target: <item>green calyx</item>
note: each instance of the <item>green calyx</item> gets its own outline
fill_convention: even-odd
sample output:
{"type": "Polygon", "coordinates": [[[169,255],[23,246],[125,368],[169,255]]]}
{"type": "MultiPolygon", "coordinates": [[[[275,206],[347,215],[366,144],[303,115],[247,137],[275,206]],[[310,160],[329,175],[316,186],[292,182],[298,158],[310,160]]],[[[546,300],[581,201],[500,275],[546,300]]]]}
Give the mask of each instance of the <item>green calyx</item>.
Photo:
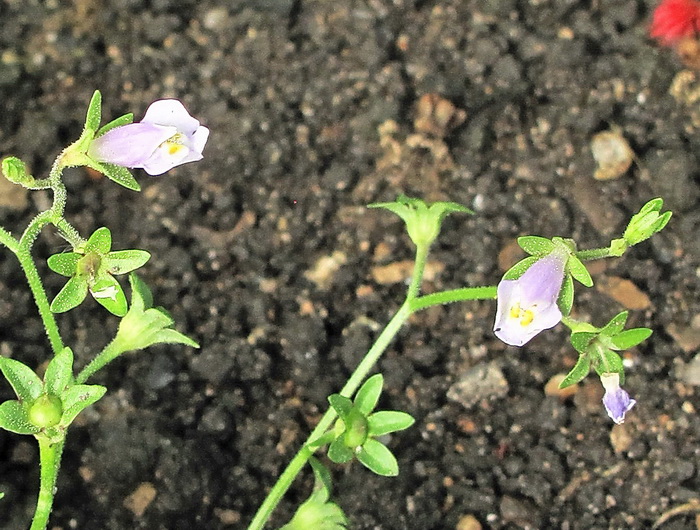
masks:
{"type": "Polygon", "coordinates": [[[28,414],[28,418],[29,422],[39,428],[43,428],[52,427],[59,424],[62,416],[63,408],[61,400],[59,397],[48,394],[43,394],[29,407],[28,414]]]}
{"type": "Polygon", "coordinates": [[[377,404],[383,385],[383,377],[379,373],[368,379],[358,391],[353,401],[339,394],[329,396],[329,402],[339,416],[334,428],[311,445],[318,446],[330,442],[328,457],[335,463],[345,463],[355,458],[366,467],[377,474],[384,476],[394,476],[398,474],[398,465],[396,459],[389,449],[375,438],[410,427],[415,421],[409,414],[398,411],[383,411],[373,412],[377,404]]]}
{"type": "Polygon", "coordinates": [[[89,292],[95,300],[116,316],[124,316],[127,311],[127,301],[121,286],[113,276],[130,272],[144,265],[150,258],[150,254],[142,250],[131,250],[111,251],[112,240],[109,229],[102,227],[95,231],[86,242],[74,251],[51,256],[48,260],[48,265],[51,270],[70,279],[51,304],[51,311],[58,313],[67,311],[82,303],[89,292]]]}
{"type": "Polygon", "coordinates": [[[458,203],[441,201],[429,204],[420,199],[412,198],[401,195],[393,202],[383,203],[374,203],[367,206],[371,208],[382,208],[393,212],[404,220],[410,238],[417,247],[425,247],[431,245],[440,232],[442,222],[447,215],[454,212],[468,213],[473,214],[474,212],[458,203]]]}

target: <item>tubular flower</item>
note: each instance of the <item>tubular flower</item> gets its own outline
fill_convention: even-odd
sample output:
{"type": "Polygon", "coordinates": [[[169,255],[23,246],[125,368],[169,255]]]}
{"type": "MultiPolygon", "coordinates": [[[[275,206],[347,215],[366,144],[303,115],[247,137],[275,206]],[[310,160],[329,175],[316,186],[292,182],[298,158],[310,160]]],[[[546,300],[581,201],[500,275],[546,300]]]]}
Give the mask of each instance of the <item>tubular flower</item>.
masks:
{"type": "Polygon", "coordinates": [[[567,256],[562,254],[553,253],[537,261],[516,280],[503,280],[499,283],[497,291],[497,310],[494,328],[496,336],[509,345],[522,346],[540,332],[553,327],[561,320],[562,314],[556,303],[563,283],[567,256]]]}
{"type": "Polygon", "coordinates": [[[696,0],[663,0],[654,11],[650,32],[651,37],[660,41],[663,45],[670,46],[675,44],[685,38],[692,38],[697,36],[700,31],[700,1],[696,0]]]}
{"type": "Polygon", "coordinates": [[[142,121],[114,128],[94,140],[88,150],[88,155],[96,161],[109,163],[131,168],[143,168],[149,175],[159,175],[181,164],[201,160],[203,150],[209,135],[209,129],[200,125],[200,122],[191,116],[180,101],[172,99],[154,101],[149,107],[142,121]]]}
{"type": "Polygon", "coordinates": [[[627,412],[633,408],[637,401],[630,398],[629,394],[620,387],[620,375],[617,373],[606,373],[601,376],[601,383],[605,389],[605,393],[602,401],[610,418],[617,424],[623,423],[627,412]]]}

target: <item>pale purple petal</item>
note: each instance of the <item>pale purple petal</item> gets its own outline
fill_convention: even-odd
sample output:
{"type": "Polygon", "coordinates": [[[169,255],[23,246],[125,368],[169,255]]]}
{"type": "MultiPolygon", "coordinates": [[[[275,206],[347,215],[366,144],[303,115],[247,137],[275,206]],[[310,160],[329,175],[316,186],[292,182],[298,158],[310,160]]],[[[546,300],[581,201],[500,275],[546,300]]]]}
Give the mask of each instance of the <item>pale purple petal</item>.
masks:
{"type": "Polygon", "coordinates": [[[626,391],[619,386],[619,374],[615,373],[610,374],[602,374],[601,381],[606,391],[602,401],[610,418],[617,424],[623,423],[627,412],[633,408],[637,401],[632,399],[626,391]]]}
{"type": "Polygon", "coordinates": [[[177,131],[174,127],[142,123],[134,123],[112,129],[93,141],[88,150],[88,155],[96,161],[109,163],[127,167],[140,167],[152,155],[159,145],[174,135],[177,131]]]}
{"type": "Polygon", "coordinates": [[[557,301],[564,277],[564,268],[567,256],[560,254],[552,254],[537,261],[517,280],[503,280],[498,284],[497,295],[498,302],[494,330],[496,336],[509,345],[522,346],[543,330],[553,327],[561,320],[562,314],[557,305],[557,301]]]}
{"type": "Polygon", "coordinates": [[[149,107],[141,123],[149,123],[161,125],[175,126],[179,132],[181,132],[189,137],[193,135],[199,126],[199,121],[191,116],[180,101],[175,99],[164,99],[153,102],[149,107]]]}

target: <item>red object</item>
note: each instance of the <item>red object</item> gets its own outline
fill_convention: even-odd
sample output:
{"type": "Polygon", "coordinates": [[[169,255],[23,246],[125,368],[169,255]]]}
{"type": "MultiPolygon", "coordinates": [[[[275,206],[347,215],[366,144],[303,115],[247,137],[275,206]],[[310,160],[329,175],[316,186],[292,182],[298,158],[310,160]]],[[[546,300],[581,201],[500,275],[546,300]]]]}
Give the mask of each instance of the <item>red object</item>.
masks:
{"type": "Polygon", "coordinates": [[[663,0],[657,7],[654,12],[650,31],[651,37],[659,40],[662,44],[670,46],[675,44],[682,39],[696,37],[700,31],[700,1],[696,0],[663,0]]]}

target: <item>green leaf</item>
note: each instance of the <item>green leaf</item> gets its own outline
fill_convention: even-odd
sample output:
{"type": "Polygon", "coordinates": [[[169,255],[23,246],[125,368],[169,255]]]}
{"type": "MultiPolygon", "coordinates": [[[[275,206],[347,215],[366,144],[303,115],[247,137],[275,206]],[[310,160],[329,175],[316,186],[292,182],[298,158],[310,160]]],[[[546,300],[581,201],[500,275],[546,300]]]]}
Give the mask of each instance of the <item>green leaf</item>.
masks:
{"type": "Polygon", "coordinates": [[[149,260],[151,256],[147,251],[139,250],[123,250],[111,252],[104,257],[104,262],[110,274],[116,275],[128,273],[143,266],[149,260]]]}
{"type": "Polygon", "coordinates": [[[572,254],[568,258],[566,268],[574,278],[586,287],[592,287],[593,281],[587,269],[578,257],[572,254]]]}
{"type": "Polygon", "coordinates": [[[86,165],[103,174],[109,179],[122,186],[133,191],[140,191],[141,187],[127,168],[117,165],[99,162],[90,159],[86,165]]]}
{"type": "Polygon", "coordinates": [[[579,382],[585,378],[590,371],[591,361],[587,353],[579,356],[579,357],[575,366],[559,384],[559,388],[563,389],[579,382]]]}
{"type": "Polygon", "coordinates": [[[85,254],[93,252],[100,255],[105,255],[110,252],[112,243],[111,233],[109,229],[105,227],[101,227],[96,230],[89,238],[84,247],[85,254]]]}
{"type": "Polygon", "coordinates": [[[73,276],[66,284],[53,300],[50,307],[51,311],[55,313],[62,313],[70,310],[82,303],[86,296],[88,291],[87,283],[84,278],[77,276],[73,276]]]}
{"type": "Polygon", "coordinates": [[[97,137],[101,136],[110,130],[118,127],[130,124],[133,122],[133,113],[128,113],[113,120],[103,126],[97,131],[96,136],[97,137]]]}
{"type": "Polygon", "coordinates": [[[590,343],[598,336],[598,332],[576,332],[571,335],[571,342],[573,346],[579,353],[583,354],[587,353],[590,343]]]}
{"type": "Polygon", "coordinates": [[[329,445],[328,454],[329,459],[335,463],[341,464],[346,463],[352,460],[354,454],[352,450],[344,444],[344,435],[342,435],[336,439],[329,445]]]}
{"type": "Polygon", "coordinates": [[[524,251],[533,256],[542,257],[547,255],[553,251],[555,247],[554,243],[550,240],[546,238],[538,236],[524,236],[517,239],[518,244],[524,251]]]}
{"type": "Polygon", "coordinates": [[[366,467],[375,473],[381,476],[397,476],[399,472],[396,459],[389,449],[384,445],[376,440],[369,438],[357,453],[357,459],[366,467]]]}
{"type": "Polygon", "coordinates": [[[73,351],[68,347],[64,347],[49,363],[46,370],[44,378],[44,388],[48,393],[59,397],[65,390],[68,385],[72,383],[73,373],[73,351]]]}
{"type": "Polygon", "coordinates": [[[312,467],[317,484],[325,490],[327,494],[323,501],[324,502],[328,500],[332,491],[332,479],[330,471],[316,458],[312,456],[309,459],[309,463],[312,467]]]}
{"type": "Polygon", "coordinates": [[[197,342],[176,330],[174,329],[163,329],[154,334],[154,340],[148,345],[161,344],[183,344],[195,348],[199,348],[200,346],[197,342]]]}
{"type": "Polygon", "coordinates": [[[530,256],[525,258],[510,268],[504,275],[502,279],[505,280],[513,280],[517,279],[533,264],[541,258],[534,256],[530,256]]]}
{"type": "Polygon", "coordinates": [[[153,305],[153,299],[152,294],[146,283],[137,275],[132,273],[129,277],[132,293],[131,305],[134,310],[139,311],[143,311],[152,307],[153,305]]]}
{"type": "Polygon", "coordinates": [[[78,261],[83,257],[82,255],[74,252],[64,252],[66,253],[57,254],[50,256],[47,261],[49,268],[54,272],[63,276],[72,277],[76,273],[78,261]]]}
{"type": "Polygon", "coordinates": [[[412,416],[404,412],[398,411],[380,411],[370,415],[368,419],[369,429],[369,436],[375,437],[406,429],[414,424],[415,420],[412,416]]]}
{"type": "Polygon", "coordinates": [[[328,397],[328,401],[335,410],[341,419],[345,420],[348,416],[353,406],[352,401],[348,398],[339,394],[333,394],[328,397]]]}
{"type": "Polygon", "coordinates": [[[38,433],[40,429],[29,422],[26,409],[19,401],[13,400],[4,402],[0,406],[0,427],[8,431],[18,434],[30,435],[38,433]]]}
{"type": "Polygon", "coordinates": [[[557,304],[563,316],[567,316],[570,314],[574,300],[574,286],[572,276],[569,274],[565,274],[562,284],[558,299],[557,304]]]}
{"type": "Polygon", "coordinates": [[[93,298],[110,312],[118,317],[122,317],[126,315],[128,307],[127,301],[122,288],[118,281],[110,275],[106,274],[99,278],[90,289],[93,298]]]}
{"type": "Polygon", "coordinates": [[[383,383],[383,376],[380,374],[375,374],[366,380],[355,395],[354,403],[361,413],[366,416],[370,414],[375,407],[382,391],[383,383]]]}
{"type": "Polygon", "coordinates": [[[19,361],[4,357],[0,357],[0,370],[12,387],[21,402],[30,403],[34,401],[42,392],[43,388],[43,383],[33,370],[19,361]]]}
{"type": "Polygon", "coordinates": [[[633,329],[626,330],[612,337],[611,340],[612,344],[619,350],[623,350],[631,348],[641,343],[651,336],[652,330],[648,328],[631,328],[633,329]]]}
{"type": "Polygon", "coordinates": [[[98,385],[74,385],[67,389],[61,396],[63,407],[63,413],[60,424],[63,428],[70,425],[78,414],[87,407],[100,399],[106,391],[106,387],[98,385]]]}
{"type": "Polygon", "coordinates": [[[611,350],[604,348],[599,351],[599,362],[594,363],[596,371],[599,375],[607,373],[616,373],[620,374],[620,384],[624,384],[624,368],[622,359],[620,355],[611,350]]]}
{"type": "Polygon", "coordinates": [[[623,330],[627,320],[629,313],[628,311],[623,311],[611,319],[600,331],[601,336],[610,337],[614,336],[618,334],[623,330]]]}
{"type": "Polygon", "coordinates": [[[98,130],[101,119],[101,94],[99,90],[95,90],[88,107],[85,125],[85,129],[94,132],[98,130]]]}

